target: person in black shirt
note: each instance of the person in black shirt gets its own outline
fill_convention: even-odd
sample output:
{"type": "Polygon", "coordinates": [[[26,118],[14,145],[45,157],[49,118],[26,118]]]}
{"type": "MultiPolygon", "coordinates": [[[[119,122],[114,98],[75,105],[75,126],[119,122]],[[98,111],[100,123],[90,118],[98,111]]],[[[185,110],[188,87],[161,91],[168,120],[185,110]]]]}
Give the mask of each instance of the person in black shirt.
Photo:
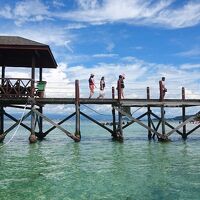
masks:
{"type": "MultiPolygon", "coordinates": [[[[119,75],[118,83],[120,84],[121,90],[121,98],[125,99],[124,98],[124,90],[125,86],[124,82],[125,76],[121,75],[119,75]]],[[[117,88],[118,90],[118,87],[117,88]]]]}
{"type": "Polygon", "coordinates": [[[105,82],[104,77],[101,77],[100,84],[100,88],[99,97],[97,98],[104,98],[105,94],[104,90],[105,88],[105,82]]]}

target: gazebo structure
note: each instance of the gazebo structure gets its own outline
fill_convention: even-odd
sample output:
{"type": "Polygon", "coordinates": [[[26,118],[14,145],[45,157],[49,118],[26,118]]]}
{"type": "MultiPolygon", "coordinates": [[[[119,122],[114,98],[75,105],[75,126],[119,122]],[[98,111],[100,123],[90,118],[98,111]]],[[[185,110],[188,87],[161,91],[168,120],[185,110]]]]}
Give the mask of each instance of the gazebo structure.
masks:
{"type": "MultiPolygon", "coordinates": [[[[44,44],[20,37],[12,36],[0,36],[0,65],[2,69],[0,84],[0,96],[1,100],[0,111],[0,138],[1,142],[5,137],[4,130],[4,115],[15,121],[17,121],[14,117],[5,112],[4,108],[12,103],[14,104],[20,102],[26,102],[30,99],[42,94],[42,89],[37,91],[34,84],[38,81],[40,87],[41,87],[40,83],[44,84],[42,76],[43,72],[43,68],[56,68],[57,64],[51,51],[49,46],[44,44]],[[6,67],[20,68],[31,68],[31,77],[27,78],[21,78],[13,76],[8,78],[6,75],[6,67]],[[36,68],[38,68],[39,75],[38,73],[39,80],[36,80],[36,68]]],[[[31,136],[29,138],[30,142],[35,142],[36,138],[33,127],[35,122],[35,117],[33,112],[29,115],[31,115],[31,128],[29,128],[31,132],[31,136]]],[[[31,101],[31,107],[34,108],[34,101],[31,101]]],[[[42,106],[40,106],[40,112],[42,112],[42,106]]],[[[42,117],[40,120],[42,125],[42,117]]],[[[14,127],[10,127],[11,130],[14,127]]]]}

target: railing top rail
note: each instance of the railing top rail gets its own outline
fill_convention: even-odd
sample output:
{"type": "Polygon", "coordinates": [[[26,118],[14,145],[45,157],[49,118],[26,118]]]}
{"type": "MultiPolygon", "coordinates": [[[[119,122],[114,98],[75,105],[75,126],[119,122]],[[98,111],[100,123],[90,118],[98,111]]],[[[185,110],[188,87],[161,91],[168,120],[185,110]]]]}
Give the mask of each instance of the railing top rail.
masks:
{"type": "Polygon", "coordinates": [[[28,78],[0,78],[0,80],[32,80],[34,79],[28,78]]]}

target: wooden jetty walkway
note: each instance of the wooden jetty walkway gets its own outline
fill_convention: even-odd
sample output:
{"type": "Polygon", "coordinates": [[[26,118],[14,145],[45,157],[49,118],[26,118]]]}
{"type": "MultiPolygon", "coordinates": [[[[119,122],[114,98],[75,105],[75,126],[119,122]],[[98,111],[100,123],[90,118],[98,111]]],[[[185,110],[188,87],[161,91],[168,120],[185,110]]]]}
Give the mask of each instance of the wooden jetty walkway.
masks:
{"type": "Polygon", "coordinates": [[[108,131],[115,140],[123,140],[124,136],[123,131],[129,126],[136,123],[145,128],[148,134],[148,139],[156,138],[161,141],[168,141],[170,136],[175,133],[179,134],[184,139],[200,127],[200,124],[196,124],[194,128],[187,132],[186,125],[191,121],[200,117],[199,111],[189,118],[186,118],[186,108],[191,107],[200,106],[200,99],[185,99],[185,89],[182,88],[182,99],[164,99],[162,89],[160,88],[160,99],[150,99],[150,87],[146,88],[146,99],[121,99],[121,91],[120,82],[118,82],[118,94],[114,94],[116,89],[112,88],[112,98],[98,99],[80,98],[79,80],[76,80],[74,89],[75,93],[74,98],[46,98],[44,95],[46,81],[43,81],[43,68],[56,68],[57,65],[49,46],[33,41],[18,37],[4,36],[0,36],[0,65],[2,69],[2,75],[0,79],[0,141],[2,142],[8,133],[12,131],[19,124],[30,132],[29,141],[32,143],[36,142],[38,138],[41,139],[45,137],[56,128],[78,143],[81,139],[81,132],[80,128],[81,120],[80,116],[82,116],[108,131]],[[109,127],[83,112],[80,108],[81,105],[111,105],[112,127],[109,127]],[[44,105],[50,105],[55,104],[71,105],[75,108],[73,113],[68,115],[59,122],[55,122],[51,119],[47,117],[43,111],[44,105]],[[165,119],[165,108],[180,108],[182,112],[182,116],[181,123],[175,127],[165,119]],[[31,77],[26,78],[12,77],[6,77],[6,67],[13,67],[17,68],[22,67],[31,69],[31,77]],[[29,110],[21,119],[17,119],[14,115],[6,110],[7,107],[29,110]],[[75,117],[75,129],[73,133],[62,127],[63,123],[72,118],[75,117]],[[146,111],[137,117],[132,116],[129,109],[133,107],[144,108],[146,111]],[[5,116],[15,122],[15,123],[5,130],[4,125],[4,120],[5,116]],[[47,121],[53,126],[44,132],[43,125],[43,120],[47,121]],[[153,108],[160,108],[160,116],[153,112],[153,108]],[[123,116],[129,119],[128,123],[123,125],[123,116]],[[30,124],[28,125],[23,122],[25,120],[30,118],[30,124]],[[36,81],[36,72],[38,71],[38,79],[36,81]],[[166,127],[170,128],[170,132],[166,130],[166,127]],[[147,119],[146,122],[142,119],[147,119]]]}

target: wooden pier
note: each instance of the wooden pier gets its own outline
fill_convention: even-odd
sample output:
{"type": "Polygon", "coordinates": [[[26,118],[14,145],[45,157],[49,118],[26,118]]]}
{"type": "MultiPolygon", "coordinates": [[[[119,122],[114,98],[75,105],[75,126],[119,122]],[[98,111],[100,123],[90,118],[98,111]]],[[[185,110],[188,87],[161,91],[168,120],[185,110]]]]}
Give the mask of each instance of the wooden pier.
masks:
{"type": "Polygon", "coordinates": [[[175,133],[179,134],[184,139],[200,127],[200,124],[196,124],[192,130],[187,131],[186,126],[190,121],[200,117],[199,111],[189,118],[186,118],[186,108],[191,107],[200,106],[200,99],[185,99],[185,89],[182,88],[182,99],[164,99],[161,88],[160,91],[160,99],[150,99],[150,87],[146,88],[146,99],[121,99],[121,92],[120,83],[118,83],[118,92],[116,95],[113,87],[111,90],[112,94],[112,98],[98,99],[80,98],[79,80],[75,80],[75,84],[74,89],[75,93],[74,98],[48,98],[44,97],[45,81],[43,81],[43,68],[56,68],[57,65],[49,46],[22,38],[16,37],[6,37],[0,36],[0,65],[2,69],[2,73],[0,87],[0,141],[2,142],[8,133],[12,131],[19,124],[30,132],[29,142],[33,143],[36,142],[38,138],[41,139],[45,137],[56,128],[60,130],[70,138],[77,142],[81,141],[81,131],[80,127],[81,121],[80,115],[101,127],[111,134],[114,139],[121,141],[124,137],[123,133],[126,128],[136,123],[143,127],[147,130],[148,140],[156,138],[161,141],[168,141],[170,136],[175,133]],[[103,124],[94,118],[85,113],[81,109],[81,105],[110,105],[112,118],[112,127],[103,124]],[[59,122],[55,122],[51,119],[47,117],[43,111],[43,106],[51,104],[57,105],[61,104],[74,106],[74,112],[68,115],[59,122]],[[180,124],[175,127],[165,119],[165,108],[180,108],[182,113],[182,119],[180,124]],[[23,67],[31,69],[31,77],[24,78],[14,77],[16,78],[6,77],[6,67],[23,67]],[[13,114],[6,111],[6,107],[25,109],[29,111],[20,119],[15,118],[13,114]],[[63,123],[72,118],[75,117],[75,129],[73,133],[62,127],[63,123]],[[129,112],[132,107],[145,108],[146,111],[139,116],[135,117],[129,112]],[[5,130],[4,125],[4,116],[15,122],[12,126],[5,130]],[[43,130],[43,120],[47,121],[53,126],[45,131],[43,130]],[[153,108],[160,108],[160,116],[153,112],[153,108]],[[126,116],[129,120],[127,124],[123,124],[122,116],[126,116]],[[23,122],[25,120],[29,118],[30,116],[30,122],[29,126],[23,122]],[[38,67],[38,80],[36,80],[36,70],[38,67]],[[167,132],[166,127],[171,129],[167,132]],[[142,120],[146,118],[146,122],[142,120]],[[43,87],[39,84],[43,84],[43,87]]]}

